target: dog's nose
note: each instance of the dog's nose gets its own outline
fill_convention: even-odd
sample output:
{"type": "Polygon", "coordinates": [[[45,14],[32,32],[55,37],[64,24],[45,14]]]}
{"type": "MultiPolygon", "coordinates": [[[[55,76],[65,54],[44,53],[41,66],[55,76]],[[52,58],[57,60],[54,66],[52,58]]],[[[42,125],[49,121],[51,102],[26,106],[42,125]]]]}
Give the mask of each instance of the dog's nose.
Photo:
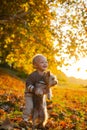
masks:
{"type": "Polygon", "coordinates": [[[54,83],[57,84],[57,81],[54,83]]]}
{"type": "Polygon", "coordinates": [[[58,84],[58,80],[56,80],[55,83],[58,84]]]}
{"type": "Polygon", "coordinates": [[[56,81],[52,84],[55,85],[57,84],[57,81],[56,81]]]}

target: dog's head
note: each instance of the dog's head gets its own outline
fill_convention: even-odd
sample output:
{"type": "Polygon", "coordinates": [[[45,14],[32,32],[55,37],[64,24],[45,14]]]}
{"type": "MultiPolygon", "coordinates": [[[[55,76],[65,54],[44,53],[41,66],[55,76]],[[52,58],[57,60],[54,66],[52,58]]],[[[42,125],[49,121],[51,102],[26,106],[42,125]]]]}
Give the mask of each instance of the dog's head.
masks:
{"type": "Polygon", "coordinates": [[[50,87],[55,86],[58,82],[55,76],[51,73],[49,72],[51,71],[46,71],[48,72],[44,73],[43,77],[44,81],[42,83],[42,81],[38,83],[35,84],[35,94],[37,95],[41,95],[45,94],[49,91],[50,87]]]}
{"type": "Polygon", "coordinates": [[[51,73],[49,72],[51,71],[47,71],[44,75],[44,80],[46,84],[50,87],[54,86],[55,85],[59,82],[58,81],[55,76],[51,73]]]}

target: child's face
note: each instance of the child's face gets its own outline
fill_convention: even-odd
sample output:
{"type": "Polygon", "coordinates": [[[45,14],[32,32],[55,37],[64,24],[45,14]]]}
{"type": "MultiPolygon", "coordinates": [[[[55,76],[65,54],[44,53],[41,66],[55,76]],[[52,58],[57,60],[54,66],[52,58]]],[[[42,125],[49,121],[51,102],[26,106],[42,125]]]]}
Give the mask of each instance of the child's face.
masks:
{"type": "Polygon", "coordinates": [[[47,69],[48,65],[47,59],[45,57],[41,56],[36,60],[35,67],[36,69],[40,71],[45,71],[47,69]]]}

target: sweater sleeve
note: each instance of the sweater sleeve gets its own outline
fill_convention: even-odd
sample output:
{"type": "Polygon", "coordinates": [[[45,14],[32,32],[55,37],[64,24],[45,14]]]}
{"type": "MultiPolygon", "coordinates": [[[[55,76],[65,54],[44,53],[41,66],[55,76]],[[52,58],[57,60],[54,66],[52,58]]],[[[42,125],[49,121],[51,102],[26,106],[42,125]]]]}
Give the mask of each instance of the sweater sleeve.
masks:
{"type": "Polygon", "coordinates": [[[26,81],[26,91],[29,92],[33,92],[34,89],[35,79],[33,74],[32,74],[30,75],[29,75],[26,81]]]}

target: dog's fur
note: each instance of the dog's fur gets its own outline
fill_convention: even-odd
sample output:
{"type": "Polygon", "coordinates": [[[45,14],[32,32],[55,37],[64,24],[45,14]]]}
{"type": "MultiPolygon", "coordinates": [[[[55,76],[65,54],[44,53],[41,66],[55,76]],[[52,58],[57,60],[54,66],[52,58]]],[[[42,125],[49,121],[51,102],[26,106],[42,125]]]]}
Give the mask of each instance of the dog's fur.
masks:
{"type": "Polygon", "coordinates": [[[35,125],[38,120],[38,123],[42,125],[44,127],[47,121],[48,117],[47,111],[46,100],[46,94],[50,91],[50,87],[51,87],[57,84],[57,81],[55,77],[53,76],[55,75],[50,74],[49,70],[48,72],[44,74],[44,79],[45,83],[36,83],[35,90],[36,88],[35,92],[38,93],[39,91],[39,95],[34,94],[33,99],[34,104],[33,115],[33,130],[35,129],[35,125]]]}

